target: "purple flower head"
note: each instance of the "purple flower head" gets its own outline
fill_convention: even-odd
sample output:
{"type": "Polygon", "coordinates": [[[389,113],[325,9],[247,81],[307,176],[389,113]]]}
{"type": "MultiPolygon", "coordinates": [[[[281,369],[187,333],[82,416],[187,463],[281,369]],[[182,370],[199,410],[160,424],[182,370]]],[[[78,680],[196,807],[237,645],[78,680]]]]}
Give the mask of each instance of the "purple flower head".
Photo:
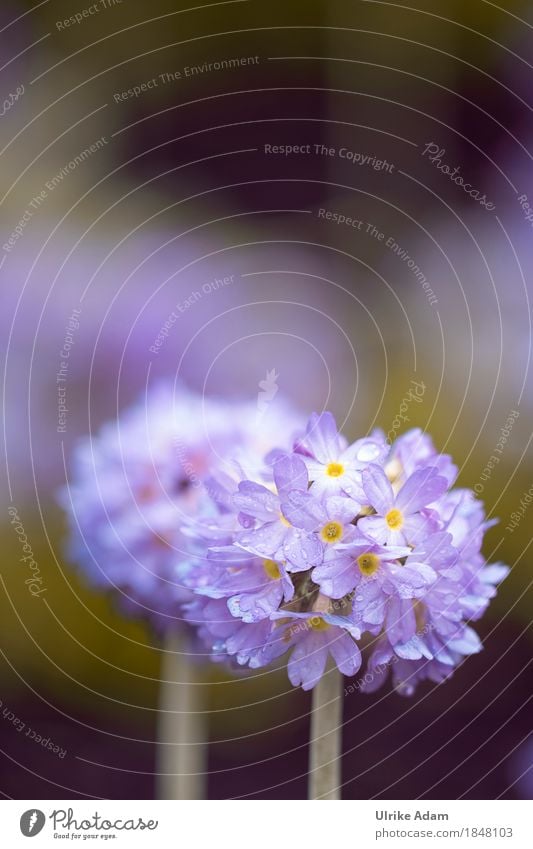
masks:
{"type": "Polygon", "coordinates": [[[61,491],[60,499],[67,512],[70,525],[69,554],[98,589],[115,589],[128,612],[147,616],[158,631],[177,627],[182,620],[181,605],[191,598],[190,575],[202,561],[207,539],[220,545],[230,538],[234,525],[232,517],[222,513],[212,501],[203,480],[216,469],[221,477],[231,475],[233,456],[262,466],[264,452],[280,443],[290,443],[292,433],[300,427],[298,417],[282,406],[270,405],[267,435],[256,431],[256,403],[229,404],[199,396],[183,387],[162,383],[155,386],[140,403],[122,413],[116,422],[106,424],[96,436],[82,440],[74,453],[73,471],[68,486],[61,491]]]}
{"type": "Polygon", "coordinates": [[[479,651],[482,644],[468,622],[481,616],[508,568],[500,564],[487,565],[480,548],[488,526],[483,507],[468,490],[448,490],[455,475],[450,459],[437,454],[428,439],[413,431],[393,448],[392,460],[379,434],[347,446],[330,413],[311,417],[306,433],[291,452],[272,450],[251,475],[240,463],[218,475],[211,508],[204,507],[204,529],[197,534],[198,562],[185,581],[199,600],[186,608],[198,618],[198,629],[209,653],[241,666],[264,667],[288,653],[288,674],[292,683],[310,690],[322,678],[330,654],[342,674],[354,675],[362,663],[358,642],[365,631],[374,638],[364,689],[374,690],[386,679],[382,671],[391,668],[397,691],[410,695],[419,680],[444,681],[464,658],[479,651]]]}

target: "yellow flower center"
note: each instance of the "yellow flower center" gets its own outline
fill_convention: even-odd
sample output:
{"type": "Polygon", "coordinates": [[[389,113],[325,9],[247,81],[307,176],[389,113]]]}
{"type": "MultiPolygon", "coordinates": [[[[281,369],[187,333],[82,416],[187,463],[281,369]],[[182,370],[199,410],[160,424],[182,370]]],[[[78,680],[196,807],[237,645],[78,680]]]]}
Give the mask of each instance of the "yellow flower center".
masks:
{"type": "Polygon", "coordinates": [[[393,508],[386,514],[385,519],[388,526],[391,530],[400,530],[402,527],[404,522],[403,515],[401,511],[395,508],[393,508]]]}
{"type": "Polygon", "coordinates": [[[329,544],[333,543],[337,541],[342,537],[343,529],[342,525],[335,521],[331,521],[326,524],[321,530],[321,537],[323,541],[329,544]]]}
{"type": "Polygon", "coordinates": [[[263,567],[266,574],[270,579],[275,580],[279,579],[281,576],[278,565],[276,562],[270,559],[266,559],[263,563],[263,567]]]}
{"type": "Polygon", "coordinates": [[[291,527],[291,525],[290,523],[282,513],[280,511],[279,516],[279,521],[286,527],[291,527]]]}
{"type": "Polygon", "coordinates": [[[331,477],[339,477],[343,475],[345,471],[344,466],[337,462],[330,462],[326,468],[326,474],[331,477]]]}
{"type": "Polygon", "coordinates": [[[379,567],[380,563],[380,559],[377,555],[367,552],[357,557],[357,563],[362,574],[368,576],[374,574],[379,567]]]}
{"type": "Polygon", "coordinates": [[[328,623],[322,618],[317,616],[318,617],[313,617],[308,620],[309,626],[314,630],[318,631],[322,631],[326,630],[330,627],[328,623]]]}

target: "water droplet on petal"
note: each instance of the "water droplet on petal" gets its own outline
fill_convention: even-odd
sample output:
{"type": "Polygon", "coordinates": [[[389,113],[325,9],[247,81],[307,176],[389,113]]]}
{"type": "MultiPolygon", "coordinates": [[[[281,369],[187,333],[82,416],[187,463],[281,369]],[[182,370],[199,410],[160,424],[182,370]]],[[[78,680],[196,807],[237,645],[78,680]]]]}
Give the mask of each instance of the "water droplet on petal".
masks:
{"type": "Polygon", "coordinates": [[[373,443],[362,445],[357,454],[357,459],[362,462],[370,462],[378,456],[380,452],[379,446],[373,443]]]}

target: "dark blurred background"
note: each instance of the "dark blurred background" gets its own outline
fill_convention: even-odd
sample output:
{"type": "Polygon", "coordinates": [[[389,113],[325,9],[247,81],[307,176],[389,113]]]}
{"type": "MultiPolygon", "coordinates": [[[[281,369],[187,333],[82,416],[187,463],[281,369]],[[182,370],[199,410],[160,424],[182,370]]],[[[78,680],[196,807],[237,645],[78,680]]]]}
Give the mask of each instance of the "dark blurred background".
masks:
{"type": "MultiPolygon", "coordinates": [[[[459,484],[476,489],[500,524],[487,534],[485,554],[513,567],[480,627],[486,650],[468,661],[447,684],[404,700],[386,687],[374,696],[352,695],[345,699],[344,798],[531,798],[531,596],[530,508],[513,531],[505,530],[531,484],[531,313],[533,172],[532,17],[528,2],[319,2],[241,0],[190,7],[183,2],[98,2],[46,2],[35,4],[7,0],[0,9],[1,150],[0,187],[4,446],[0,612],[0,791],[10,798],[150,798],[154,795],[155,735],[160,646],[145,623],[123,618],[113,599],[92,593],[64,556],[65,523],[54,494],[66,478],[72,444],[132,402],[151,379],[180,376],[200,392],[254,400],[266,372],[275,367],[281,394],[306,411],[330,408],[351,437],[378,425],[388,432],[413,379],[425,383],[423,403],[409,407],[409,426],[423,426],[460,464],[459,484]],[[15,505],[47,585],[46,600],[31,597],[21,577],[19,542],[9,523],[9,505],[15,505]],[[67,324],[74,308],[81,311],[69,363],[67,428],[58,434],[56,377],[67,324]],[[149,349],[171,311],[205,283],[234,274],[233,285],[213,289],[186,312],[155,355],[149,349]],[[512,410],[518,412],[499,464],[487,475],[486,467],[512,410]],[[61,757],[26,737],[20,722],[61,747],[61,757]],[[467,195],[438,164],[462,175],[478,196],[467,195]],[[300,145],[300,153],[266,153],[267,145],[300,145]],[[360,224],[337,223],[342,215],[360,224]]],[[[214,666],[202,672],[210,716],[209,797],[305,798],[309,696],[290,688],[284,670],[234,679],[214,666]]]]}

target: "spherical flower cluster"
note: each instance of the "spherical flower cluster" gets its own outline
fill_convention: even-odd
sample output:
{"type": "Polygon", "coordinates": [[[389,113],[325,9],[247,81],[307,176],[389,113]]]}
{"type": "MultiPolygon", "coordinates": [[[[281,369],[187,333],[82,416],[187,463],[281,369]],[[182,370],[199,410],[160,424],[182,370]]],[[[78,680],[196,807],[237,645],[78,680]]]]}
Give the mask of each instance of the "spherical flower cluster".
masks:
{"type": "Polygon", "coordinates": [[[291,438],[304,424],[298,415],[277,399],[268,409],[259,411],[256,402],[230,403],[202,397],[184,388],[162,382],[147,392],[146,396],[117,419],[104,425],[96,436],[83,439],[75,449],[69,483],[61,491],[60,498],[69,518],[69,555],[96,588],[115,590],[123,607],[131,613],[148,617],[158,632],[177,627],[183,620],[181,605],[192,597],[184,579],[196,561],[190,554],[188,540],[184,539],[181,528],[187,518],[210,515],[210,500],[203,482],[213,465],[222,472],[234,468],[225,458],[238,459],[240,474],[254,474],[259,457],[280,442],[290,448],[291,438]]]}
{"type": "Polygon", "coordinates": [[[374,690],[383,682],[390,667],[397,692],[411,694],[419,680],[443,681],[465,657],[481,650],[481,642],[469,622],[479,619],[508,570],[502,564],[487,565],[480,550],[487,526],[482,505],[469,490],[452,488],[457,472],[449,456],[438,454],[428,436],[415,428],[389,445],[380,431],[349,445],[340,433],[330,412],[311,416],[306,428],[289,450],[272,450],[254,475],[214,473],[209,487],[214,509],[203,524],[188,525],[197,561],[184,580],[197,597],[185,606],[185,615],[195,626],[213,660],[228,660],[257,670],[288,653],[288,674],[292,685],[312,689],[324,673],[329,655],[342,674],[354,676],[362,666],[361,645],[369,650],[368,669],[361,689],[374,690]]]}

